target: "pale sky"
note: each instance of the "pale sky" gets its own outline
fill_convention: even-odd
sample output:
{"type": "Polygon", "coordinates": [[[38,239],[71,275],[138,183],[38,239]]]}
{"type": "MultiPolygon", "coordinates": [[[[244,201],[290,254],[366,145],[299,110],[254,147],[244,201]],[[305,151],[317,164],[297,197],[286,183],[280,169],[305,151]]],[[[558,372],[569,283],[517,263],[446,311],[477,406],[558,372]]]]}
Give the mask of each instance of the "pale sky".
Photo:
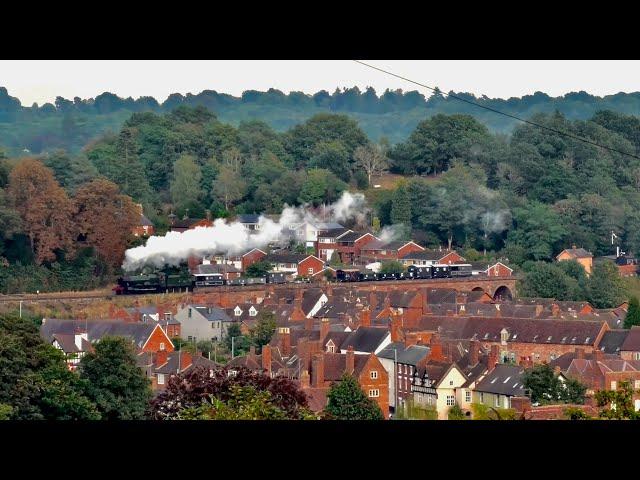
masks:
{"type": "MultiPolygon", "coordinates": [[[[402,80],[391,77],[348,60],[314,60],[310,61],[274,60],[211,60],[191,61],[157,60],[39,61],[0,60],[0,86],[6,87],[10,95],[18,97],[24,106],[53,102],[56,96],[90,98],[108,90],[122,97],[154,96],[160,103],[171,93],[197,93],[207,89],[238,96],[245,90],[264,90],[275,88],[284,92],[297,91],[312,93],[323,89],[332,92],[337,87],[351,87],[355,85],[362,89],[372,85],[380,95],[387,88],[419,91],[428,97],[430,92],[402,80]]],[[[527,95],[539,91],[555,96],[582,90],[598,96],[640,90],[640,61],[554,61],[408,60],[366,60],[366,62],[447,92],[451,90],[503,98],[527,95]]]]}

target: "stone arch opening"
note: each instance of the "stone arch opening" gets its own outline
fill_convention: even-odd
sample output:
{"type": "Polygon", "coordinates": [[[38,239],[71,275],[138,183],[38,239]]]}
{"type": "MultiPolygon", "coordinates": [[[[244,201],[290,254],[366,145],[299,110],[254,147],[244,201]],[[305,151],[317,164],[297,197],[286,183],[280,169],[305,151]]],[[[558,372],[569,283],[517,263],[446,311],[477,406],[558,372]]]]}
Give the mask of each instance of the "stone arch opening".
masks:
{"type": "Polygon", "coordinates": [[[503,286],[498,287],[495,292],[493,296],[494,300],[510,301],[513,300],[513,296],[511,291],[507,286],[501,285],[503,286]]]}

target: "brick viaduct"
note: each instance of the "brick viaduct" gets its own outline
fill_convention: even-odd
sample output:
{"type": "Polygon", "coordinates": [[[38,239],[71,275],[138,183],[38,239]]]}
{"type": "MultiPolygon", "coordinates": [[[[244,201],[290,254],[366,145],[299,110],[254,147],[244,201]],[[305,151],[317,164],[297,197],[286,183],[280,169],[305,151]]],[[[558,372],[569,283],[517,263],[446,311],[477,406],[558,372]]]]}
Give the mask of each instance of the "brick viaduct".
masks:
{"type": "Polygon", "coordinates": [[[365,291],[412,291],[424,288],[451,288],[461,291],[484,291],[495,298],[510,299],[516,296],[516,288],[517,276],[496,276],[492,277],[484,276],[473,277],[417,280],[336,283],[296,284],[224,287],[210,287],[202,289],[196,289],[194,293],[194,301],[199,301],[198,297],[217,303],[228,305],[249,301],[258,297],[264,297],[278,290],[293,290],[320,287],[329,294],[334,288],[354,288],[365,291]]]}

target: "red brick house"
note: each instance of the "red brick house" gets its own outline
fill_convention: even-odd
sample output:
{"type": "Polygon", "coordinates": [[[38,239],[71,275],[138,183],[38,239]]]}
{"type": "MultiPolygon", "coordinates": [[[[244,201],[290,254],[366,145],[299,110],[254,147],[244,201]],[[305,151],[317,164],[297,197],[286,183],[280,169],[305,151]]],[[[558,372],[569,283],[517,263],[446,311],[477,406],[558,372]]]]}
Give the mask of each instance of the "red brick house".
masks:
{"type": "Polygon", "coordinates": [[[307,384],[306,376],[301,377],[301,385],[304,390],[314,389],[323,392],[326,400],[326,394],[333,383],[339,382],[345,372],[354,376],[364,393],[378,404],[385,418],[389,418],[389,381],[387,372],[381,362],[374,354],[364,355],[355,355],[352,348],[345,353],[335,353],[319,352],[314,354],[312,358],[312,365],[307,384]]]}
{"type": "Polygon", "coordinates": [[[640,326],[633,326],[629,331],[620,349],[620,355],[623,359],[628,360],[640,360],[640,326]]]}
{"type": "Polygon", "coordinates": [[[132,229],[132,234],[137,237],[144,236],[150,236],[155,233],[154,224],[144,215],[143,210],[142,204],[137,204],[140,216],[138,224],[132,229]]]}
{"type": "Polygon", "coordinates": [[[264,260],[270,262],[273,266],[272,272],[283,272],[291,276],[311,277],[324,269],[324,261],[313,255],[300,254],[288,252],[279,252],[277,253],[272,253],[264,257],[264,260]]]}
{"type": "Polygon", "coordinates": [[[464,263],[467,261],[454,250],[429,250],[423,249],[421,250],[408,250],[404,251],[400,258],[401,263],[406,266],[414,265],[419,266],[428,266],[436,264],[455,264],[464,263]]]}
{"type": "Polygon", "coordinates": [[[260,261],[267,255],[267,253],[257,248],[254,248],[245,253],[241,257],[241,268],[242,272],[246,272],[247,268],[251,265],[260,261]]]}
{"type": "Polygon", "coordinates": [[[413,252],[424,251],[424,247],[421,246],[412,241],[400,241],[384,242],[380,240],[375,240],[369,242],[360,248],[360,257],[362,261],[366,262],[390,260],[397,260],[413,252]]]}
{"type": "Polygon", "coordinates": [[[334,230],[333,237],[325,235],[319,235],[316,250],[318,257],[326,261],[330,260],[329,252],[333,253],[337,253],[340,261],[345,264],[353,264],[360,256],[362,247],[373,241],[379,240],[375,236],[370,233],[362,233],[343,229],[342,231],[334,230]]]}

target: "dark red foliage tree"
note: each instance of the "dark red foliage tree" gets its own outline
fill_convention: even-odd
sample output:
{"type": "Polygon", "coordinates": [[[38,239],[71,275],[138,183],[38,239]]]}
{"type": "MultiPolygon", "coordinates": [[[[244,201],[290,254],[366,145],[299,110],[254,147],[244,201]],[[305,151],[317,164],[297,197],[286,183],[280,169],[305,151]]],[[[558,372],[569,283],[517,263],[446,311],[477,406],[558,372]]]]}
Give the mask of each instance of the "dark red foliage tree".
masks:
{"type": "Polygon", "coordinates": [[[227,368],[215,369],[212,374],[204,366],[191,369],[185,373],[174,376],[168,381],[166,389],[151,402],[151,414],[153,419],[176,419],[181,409],[200,406],[203,401],[207,401],[212,396],[224,402],[231,398],[231,386],[251,386],[257,390],[270,392],[277,406],[287,412],[287,417],[291,419],[300,419],[304,414],[303,410],[308,407],[306,394],[290,379],[283,377],[272,378],[261,373],[257,373],[243,367],[235,368],[231,371],[227,368]]]}

